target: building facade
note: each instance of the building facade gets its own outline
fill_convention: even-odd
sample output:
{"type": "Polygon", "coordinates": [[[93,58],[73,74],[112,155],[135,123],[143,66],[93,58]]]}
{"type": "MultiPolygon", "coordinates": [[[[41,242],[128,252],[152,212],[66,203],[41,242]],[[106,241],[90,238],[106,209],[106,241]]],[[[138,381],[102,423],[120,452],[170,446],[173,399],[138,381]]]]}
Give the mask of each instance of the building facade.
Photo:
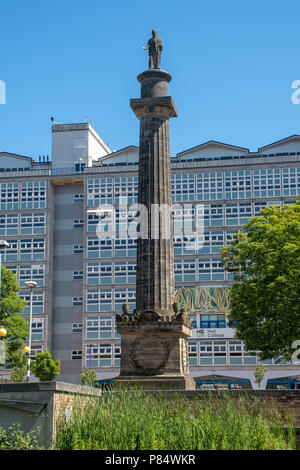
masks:
{"type": "MultiPolygon", "coordinates": [[[[29,302],[29,293],[24,286],[27,279],[38,282],[33,297],[32,354],[49,349],[55,359],[61,359],[61,374],[58,379],[77,383],[84,368],[95,369],[100,381],[111,379],[119,374],[120,356],[120,338],[116,330],[115,314],[121,311],[123,303],[128,303],[132,311],[135,305],[136,259],[136,240],[134,236],[137,226],[136,210],[138,183],[138,148],[133,146],[112,152],[89,123],[78,124],[52,125],[52,158],[42,158],[37,162],[30,158],[4,152],[0,153],[0,238],[8,241],[11,247],[2,254],[2,263],[16,274],[21,287],[20,296],[29,302]]],[[[300,191],[300,135],[294,135],[251,152],[247,149],[211,141],[180,153],[171,159],[174,235],[174,273],[178,300],[193,307],[194,334],[189,341],[189,356],[191,376],[195,377],[201,387],[210,387],[212,382],[240,387],[244,384],[255,387],[253,371],[260,358],[247,352],[242,342],[234,337],[234,329],[228,328],[226,316],[229,308],[228,291],[233,278],[221,266],[220,248],[228,244],[233,233],[241,229],[251,216],[258,216],[262,208],[272,205],[294,204],[300,191]]],[[[261,387],[271,380],[284,384],[286,378],[300,375],[300,365],[271,359],[265,363],[267,373],[261,387]]],[[[28,319],[29,303],[23,314],[28,319]]]]}

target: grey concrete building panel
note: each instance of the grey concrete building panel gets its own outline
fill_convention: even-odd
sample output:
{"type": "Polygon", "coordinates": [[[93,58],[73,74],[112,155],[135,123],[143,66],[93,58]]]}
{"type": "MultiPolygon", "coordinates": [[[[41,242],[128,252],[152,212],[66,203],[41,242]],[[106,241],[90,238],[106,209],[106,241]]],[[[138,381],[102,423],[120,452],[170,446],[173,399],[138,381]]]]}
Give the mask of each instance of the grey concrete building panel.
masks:
{"type": "Polygon", "coordinates": [[[78,269],[78,265],[79,267],[81,262],[82,264],[82,254],[73,254],[73,253],[69,256],[55,256],[54,259],[55,270],[53,271],[56,273],[63,271],[72,270],[78,269]],[[59,260],[60,262],[57,261],[59,260]]]}
{"type": "Polygon", "coordinates": [[[55,232],[62,231],[68,231],[71,233],[73,229],[73,219],[71,218],[65,218],[57,219],[55,218],[54,230],[55,232]]]}
{"type": "Polygon", "coordinates": [[[54,254],[54,258],[57,256],[71,256],[73,253],[73,248],[72,244],[68,243],[69,244],[55,244],[53,254],[54,254]]]}

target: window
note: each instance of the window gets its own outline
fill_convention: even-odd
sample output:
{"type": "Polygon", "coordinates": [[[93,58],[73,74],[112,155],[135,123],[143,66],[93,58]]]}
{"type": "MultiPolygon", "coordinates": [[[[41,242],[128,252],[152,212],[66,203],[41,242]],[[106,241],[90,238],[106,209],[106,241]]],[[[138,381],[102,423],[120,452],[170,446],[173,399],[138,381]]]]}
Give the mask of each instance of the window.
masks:
{"type": "Polygon", "coordinates": [[[183,236],[175,233],[174,238],[174,256],[191,255],[197,253],[198,250],[201,249],[203,241],[203,236],[200,234],[183,236]]]}
{"type": "Polygon", "coordinates": [[[88,206],[96,206],[108,204],[113,204],[113,178],[104,178],[101,179],[88,180],[87,196],[88,200],[88,206]]]}
{"type": "Polygon", "coordinates": [[[207,227],[211,226],[215,227],[218,226],[223,226],[224,224],[223,205],[221,204],[214,204],[210,205],[205,205],[204,212],[204,226],[207,227]]]}
{"type": "Polygon", "coordinates": [[[113,311],[113,294],[111,290],[98,290],[96,291],[87,291],[87,297],[86,301],[87,305],[86,308],[87,312],[109,312],[113,311]]]}
{"type": "Polygon", "coordinates": [[[82,332],[82,323],[73,323],[72,326],[72,333],[78,333],[82,332]]]}
{"type": "Polygon", "coordinates": [[[199,259],[198,261],[199,277],[199,281],[220,281],[225,279],[225,275],[224,270],[221,263],[221,260],[217,259],[209,258],[211,259],[199,259]]]}
{"type": "Polygon", "coordinates": [[[95,264],[89,263],[87,266],[87,284],[90,285],[103,285],[112,284],[113,282],[113,263],[93,263],[95,264]]]}
{"type": "Polygon", "coordinates": [[[74,270],[73,273],[73,280],[79,280],[83,279],[83,271],[79,270],[74,270]]]}
{"type": "Polygon", "coordinates": [[[78,228],[83,227],[83,219],[74,219],[73,222],[73,226],[74,228],[78,228]]]}
{"type": "Polygon", "coordinates": [[[210,200],[218,200],[223,199],[223,177],[221,172],[215,172],[211,173],[201,173],[197,174],[197,198],[199,201],[210,200]]]}
{"type": "Polygon", "coordinates": [[[189,365],[192,366],[196,366],[198,363],[197,346],[197,342],[189,342],[188,345],[188,351],[189,365]]]}
{"type": "MultiPolygon", "coordinates": [[[[32,297],[32,313],[35,314],[44,314],[44,299],[45,293],[43,292],[33,292],[32,297]]],[[[30,312],[30,294],[31,293],[23,291],[19,293],[19,297],[25,301],[26,301],[26,305],[24,310],[21,314],[29,314],[30,312]]]]}
{"type": "Polygon", "coordinates": [[[38,345],[32,345],[31,348],[30,354],[30,358],[35,358],[36,355],[43,352],[43,350],[42,346],[38,345]]]}
{"type": "Polygon", "coordinates": [[[251,203],[241,203],[239,204],[226,204],[226,224],[229,225],[242,225],[247,223],[252,215],[252,208],[251,203]]]}
{"type": "Polygon", "coordinates": [[[282,172],[283,195],[284,196],[295,196],[299,194],[300,192],[300,168],[284,168],[283,167],[282,172]]]}
{"type": "Polygon", "coordinates": [[[122,311],[122,306],[125,302],[126,303],[128,304],[131,312],[133,311],[136,305],[136,294],[135,289],[125,288],[123,289],[115,289],[114,294],[115,304],[114,309],[117,313],[122,311]]]}
{"type": "Polygon", "coordinates": [[[45,240],[43,239],[32,239],[34,240],[28,239],[22,240],[20,240],[20,261],[37,261],[44,260],[45,258],[45,240]]]}
{"type": "Polygon", "coordinates": [[[115,252],[115,257],[119,258],[128,257],[136,257],[137,253],[137,241],[136,239],[128,238],[125,239],[117,238],[114,240],[115,252]]]}
{"type": "Polygon", "coordinates": [[[21,287],[25,287],[25,281],[27,281],[32,280],[36,282],[38,287],[43,287],[45,284],[45,266],[43,265],[30,265],[28,266],[20,266],[19,269],[19,283],[21,287]]]}
{"type": "Polygon", "coordinates": [[[252,198],[252,189],[251,170],[243,170],[239,171],[225,172],[225,199],[237,199],[252,198]]]}
{"type": "Polygon", "coordinates": [[[73,197],[73,202],[76,203],[83,203],[84,201],[84,197],[83,193],[79,193],[81,194],[75,194],[73,197]]]}
{"type": "Polygon", "coordinates": [[[204,239],[203,247],[199,250],[200,255],[201,254],[216,254],[220,253],[220,247],[221,249],[224,245],[224,233],[223,231],[215,232],[209,231],[205,231],[203,239],[204,239]]]}
{"type": "Polygon", "coordinates": [[[72,297],[72,305],[74,306],[78,306],[83,305],[83,297],[79,297],[81,296],[77,297],[72,297]]]}
{"type": "Polygon", "coordinates": [[[113,257],[113,240],[109,239],[89,238],[87,240],[87,258],[91,259],[100,258],[109,258],[113,257]]]}
{"type": "Polygon", "coordinates": [[[3,210],[18,210],[19,208],[19,184],[17,183],[4,183],[0,184],[0,209],[3,210]]]}
{"type": "Polygon", "coordinates": [[[195,174],[176,174],[172,176],[172,200],[175,202],[180,202],[195,201],[195,174]]]}
{"type": "Polygon", "coordinates": [[[76,254],[82,254],[83,252],[83,245],[73,245],[73,253],[76,254]]]}
{"type": "Polygon", "coordinates": [[[135,284],[136,282],[136,263],[130,262],[127,262],[123,263],[114,263],[115,273],[115,278],[114,283],[117,284],[135,284]]]}
{"type": "Polygon", "coordinates": [[[88,317],[86,321],[86,339],[111,339],[112,337],[113,325],[113,321],[111,316],[106,317],[88,317]]]}
{"type": "Polygon", "coordinates": [[[32,322],[32,341],[43,341],[43,319],[41,318],[34,318],[32,322]]]}
{"type": "Polygon", "coordinates": [[[253,177],[254,197],[273,197],[281,195],[281,184],[280,169],[260,169],[253,171],[253,177]]]}
{"type": "Polygon", "coordinates": [[[12,215],[5,214],[0,216],[0,235],[8,236],[11,235],[18,235],[19,229],[19,218],[18,214],[12,215]]]}
{"type": "Polygon", "coordinates": [[[98,285],[121,284],[135,284],[136,280],[136,263],[130,261],[122,263],[88,263],[87,268],[87,285],[98,285]]]}
{"type": "Polygon", "coordinates": [[[129,205],[134,204],[138,202],[138,177],[122,177],[120,178],[114,178],[114,204],[116,205],[124,203],[129,205]]]}
{"type": "Polygon", "coordinates": [[[84,169],[86,165],[86,163],[75,163],[75,165],[74,169],[76,174],[84,173],[84,169]]]}
{"type": "Polygon", "coordinates": [[[46,182],[25,182],[21,184],[21,192],[20,209],[42,209],[46,207],[46,182]]]}
{"type": "Polygon", "coordinates": [[[20,231],[21,235],[38,235],[45,234],[46,232],[46,214],[27,214],[25,215],[21,215],[20,227],[20,231]]]}
{"type": "Polygon", "coordinates": [[[86,345],[86,367],[111,367],[112,365],[113,345],[108,343],[109,344],[100,344],[96,346],[90,345],[86,345]]]}
{"type": "Polygon", "coordinates": [[[205,315],[207,314],[201,314],[200,317],[200,328],[226,328],[226,318],[225,314],[211,314],[205,315]]]}
{"type": "Polygon", "coordinates": [[[10,246],[10,248],[7,248],[1,252],[1,258],[2,262],[11,262],[18,261],[18,240],[7,240],[10,246]]]}
{"type": "Polygon", "coordinates": [[[121,353],[121,345],[119,344],[114,344],[114,366],[116,367],[120,367],[121,353]]]}
{"type": "Polygon", "coordinates": [[[196,280],[196,262],[194,261],[190,262],[186,261],[180,261],[182,262],[177,262],[174,264],[175,272],[175,281],[176,283],[187,282],[195,282],[196,280]]]}
{"type": "Polygon", "coordinates": [[[72,360],[81,360],[82,358],[82,351],[80,350],[72,350],[72,357],[71,355],[72,360]]]}

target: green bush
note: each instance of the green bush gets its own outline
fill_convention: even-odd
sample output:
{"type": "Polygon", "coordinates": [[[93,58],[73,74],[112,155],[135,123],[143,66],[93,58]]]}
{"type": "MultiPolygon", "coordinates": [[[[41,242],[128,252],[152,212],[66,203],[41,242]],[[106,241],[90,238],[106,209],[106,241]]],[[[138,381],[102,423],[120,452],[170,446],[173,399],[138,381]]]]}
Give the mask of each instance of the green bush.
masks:
{"type": "Polygon", "coordinates": [[[39,433],[39,428],[34,432],[29,433],[25,433],[21,429],[20,424],[12,424],[7,430],[0,426],[0,450],[30,450],[39,449],[38,445],[37,436],[38,431],[39,433]]]}
{"type": "Polygon", "coordinates": [[[57,361],[52,360],[51,354],[47,349],[45,352],[37,354],[31,364],[31,369],[34,375],[42,381],[52,381],[60,372],[60,360],[55,360],[57,361]]]}
{"type": "Polygon", "coordinates": [[[218,399],[208,399],[189,400],[183,397],[168,398],[162,394],[155,396],[143,395],[142,391],[135,391],[107,392],[100,398],[94,397],[88,399],[85,407],[75,404],[71,417],[67,424],[63,419],[59,422],[57,435],[56,448],[62,450],[70,449],[79,450],[234,450],[282,450],[295,449],[295,432],[290,424],[287,433],[283,428],[283,421],[277,413],[270,414],[266,417],[260,416],[260,404],[241,399],[236,403],[226,395],[218,399]]]}

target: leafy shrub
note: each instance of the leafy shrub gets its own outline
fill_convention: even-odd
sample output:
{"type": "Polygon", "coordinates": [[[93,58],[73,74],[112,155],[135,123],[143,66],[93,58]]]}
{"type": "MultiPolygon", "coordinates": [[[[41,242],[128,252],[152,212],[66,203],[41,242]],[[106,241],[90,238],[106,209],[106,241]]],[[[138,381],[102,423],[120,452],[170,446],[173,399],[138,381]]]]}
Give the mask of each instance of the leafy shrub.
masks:
{"type": "Polygon", "coordinates": [[[38,445],[37,434],[39,432],[39,428],[35,431],[27,433],[21,430],[20,424],[12,424],[7,430],[0,426],[0,450],[30,450],[39,449],[38,445]]]}

